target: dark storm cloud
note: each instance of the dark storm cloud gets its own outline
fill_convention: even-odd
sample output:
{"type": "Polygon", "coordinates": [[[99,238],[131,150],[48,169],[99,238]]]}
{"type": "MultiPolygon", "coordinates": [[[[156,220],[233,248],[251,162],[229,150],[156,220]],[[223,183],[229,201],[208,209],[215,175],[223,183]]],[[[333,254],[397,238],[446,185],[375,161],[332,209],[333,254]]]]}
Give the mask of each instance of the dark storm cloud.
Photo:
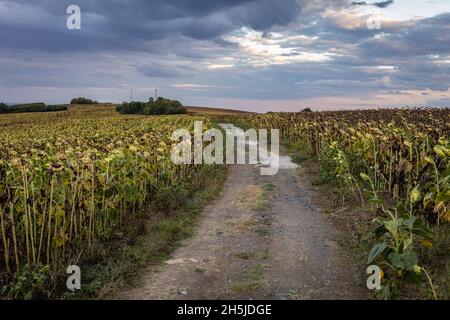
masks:
{"type": "Polygon", "coordinates": [[[365,56],[385,56],[390,57],[394,56],[404,58],[410,56],[415,56],[437,54],[448,54],[450,46],[450,13],[446,13],[435,17],[421,20],[413,25],[390,27],[380,30],[380,34],[386,31],[390,32],[377,38],[372,37],[360,42],[358,45],[362,50],[365,56]]]}
{"type": "Polygon", "coordinates": [[[437,57],[444,57],[449,54],[450,42],[450,13],[446,13],[435,17],[421,20],[411,26],[406,26],[392,27],[387,34],[380,34],[380,37],[372,37],[359,42],[358,47],[358,56],[361,61],[372,61],[376,64],[387,64],[395,65],[398,71],[392,77],[402,89],[411,88],[417,89],[448,90],[450,82],[450,65],[447,63],[436,63],[437,57]]]}
{"type": "Polygon", "coordinates": [[[70,31],[65,28],[67,3],[59,0],[46,0],[38,2],[29,0],[22,1],[20,5],[8,0],[3,2],[3,15],[9,15],[12,21],[0,19],[0,36],[3,46],[25,49],[29,48],[52,51],[77,50],[98,50],[126,48],[133,50],[151,50],[149,42],[175,35],[183,35],[196,39],[212,39],[243,26],[249,26],[255,29],[267,29],[276,24],[284,25],[296,20],[301,10],[301,2],[294,0],[275,1],[267,0],[184,0],[168,1],[158,0],[104,1],[82,0],[74,2],[82,8],[82,29],[78,31],[70,31]],[[16,17],[24,17],[20,23],[15,23],[16,17]],[[45,23],[32,23],[45,18],[45,23]]]}
{"type": "Polygon", "coordinates": [[[299,15],[302,9],[299,1],[293,0],[276,1],[270,0],[263,0],[257,1],[250,2],[239,8],[235,8],[230,12],[231,19],[236,25],[243,24],[257,30],[264,30],[276,25],[286,25],[295,20],[299,15]]]}
{"type": "Polygon", "coordinates": [[[389,6],[390,5],[394,3],[394,0],[388,0],[386,1],[382,1],[378,2],[368,3],[365,1],[353,1],[352,4],[357,6],[361,6],[372,5],[380,8],[384,8],[389,6]]]}
{"type": "Polygon", "coordinates": [[[185,76],[192,75],[192,73],[196,72],[195,68],[184,66],[176,66],[168,64],[151,63],[149,64],[145,64],[135,65],[136,69],[141,73],[148,77],[161,78],[179,78],[185,76]]]}
{"type": "Polygon", "coordinates": [[[317,36],[318,40],[314,41],[310,44],[300,44],[299,50],[311,50],[321,52],[326,52],[336,48],[342,47],[342,55],[320,64],[289,64],[284,67],[276,66],[266,72],[276,79],[274,91],[293,98],[296,94],[286,83],[296,83],[303,97],[313,95],[320,96],[326,87],[326,93],[337,96],[357,94],[368,94],[381,90],[390,89],[389,92],[402,92],[399,90],[423,90],[428,89],[440,91],[447,91],[450,84],[450,64],[448,60],[450,44],[450,13],[445,13],[431,18],[419,20],[413,23],[402,23],[386,24],[379,30],[371,30],[361,27],[354,29],[346,29],[339,26],[328,18],[318,18],[315,23],[292,32],[312,36],[317,36]]]}

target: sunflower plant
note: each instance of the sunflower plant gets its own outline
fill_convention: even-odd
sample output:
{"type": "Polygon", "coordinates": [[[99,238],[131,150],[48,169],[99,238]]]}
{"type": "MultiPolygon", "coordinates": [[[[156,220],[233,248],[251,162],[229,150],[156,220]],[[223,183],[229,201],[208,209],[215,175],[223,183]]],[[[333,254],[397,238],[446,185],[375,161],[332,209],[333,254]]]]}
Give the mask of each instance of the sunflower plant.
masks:
{"type": "Polygon", "coordinates": [[[426,225],[422,219],[414,214],[414,204],[420,200],[420,193],[416,187],[410,194],[408,198],[408,203],[400,202],[393,208],[387,210],[383,209],[389,219],[375,219],[377,226],[375,230],[375,235],[379,242],[375,244],[369,253],[368,260],[368,264],[377,263],[382,269],[382,287],[377,293],[379,297],[385,299],[397,297],[405,283],[419,284],[422,281],[424,273],[428,280],[435,298],[436,298],[434,287],[427,272],[419,263],[419,258],[416,250],[417,246],[421,245],[429,249],[432,249],[432,232],[426,225]]]}

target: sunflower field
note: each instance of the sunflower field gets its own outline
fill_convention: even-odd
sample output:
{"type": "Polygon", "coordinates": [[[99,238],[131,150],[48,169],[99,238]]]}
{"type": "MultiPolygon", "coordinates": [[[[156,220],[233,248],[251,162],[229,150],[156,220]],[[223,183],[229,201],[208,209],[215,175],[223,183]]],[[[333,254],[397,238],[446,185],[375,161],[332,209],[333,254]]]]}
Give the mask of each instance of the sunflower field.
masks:
{"type": "Polygon", "coordinates": [[[447,239],[440,250],[443,259],[449,258],[448,227],[450,220],[450,109],[416,108],[396,109],[309,112],[256,114],[230,117],[229,121],[252,127],[279,129],[283,145],[290,145],[292,150],[304,159],[317,159],[320,164],[320,178],[326,182],[333,181],[341,194],[351,193],[363,204],[369,204],[375,213],[377,226],[375,233],[378,242],[368,254],[368,264],[377,263],[384,266],[382,298],[388,298],[397,295],[404,282],[417,282],[421,278],[429,279],[432,295],[436,296],[435,288],[426,270],[420,266],[417,252],[419,246],[433,250],[433,231],[439,229],[440,238],[447,239]]]}
{"type": "MultiPolygon", "coordinates": [[[[190,187],[190,177],[196,174],[200,166],[174,165],[170,158],[170,150],[174,143],[171,139],[172,131],[181,128],[193,129],[193,123],[201,117],[159,117],[109,116],[97,118],[85,117],[53,117],[45,120],[45,116],[25,115],[31,118],[24,122],[15,115],[2,119],[0,137],[0,276],[7,283],[30,268],[43,267],[51,274],[59,272],[78,259],[81,253],[98,241],[107,241],[118,227],[132,223],[135,217],[150,207],[166,210],[175,205],[190,187]]],[[[205,128],[211,123],[206,119],[202,118],[205,128]]]]}
{"type": "Polygon", "coordinates": [[[417,110],[399,109],[381,110],[347,111],[334,111],[310,113],[276,113],[246,116],[245,120],[253,126],[279,129],[283,138],[311,155],[321,158],[328,152],[335,153],[333,173],[340,177],[349,179],[349,185],[357,177],[370,178],[373,188],[387,198],[395,200],[405,198],[415,189],[419,190],[423,198],[417,210],[433,222],[450,221],[450,109],[421,109],[417,110]]]}

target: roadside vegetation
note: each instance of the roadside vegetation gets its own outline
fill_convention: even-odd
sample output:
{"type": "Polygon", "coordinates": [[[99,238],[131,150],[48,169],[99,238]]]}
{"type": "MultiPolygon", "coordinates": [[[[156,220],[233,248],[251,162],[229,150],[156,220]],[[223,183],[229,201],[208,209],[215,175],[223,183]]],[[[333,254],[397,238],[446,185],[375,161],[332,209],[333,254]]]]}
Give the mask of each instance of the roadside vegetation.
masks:
{"type": "Polygon", "coordinates": [[[366,246],[358,248],[364,250],[365,258],[360,265],[379,265],[382,271],[382,289],[375,295],[383,299],[409,296],[448,299],[450,290],[449,254],[450,244],[449,229],[450,221],[450,109],[387,109],[382,110],[320,112],[276,113],[230,117],[226,120],[245,126],[280,129],[283,143],[289,146],[297,161],[320,162],[320,181],[334,189],[341,206],[357,202],[361,211],[368,210],[371,214],[355,217],[360,224],[356,228],[359,240],[365,239],[366,246]],[[411,293],[413,284],[421,292],[411,293]]]}

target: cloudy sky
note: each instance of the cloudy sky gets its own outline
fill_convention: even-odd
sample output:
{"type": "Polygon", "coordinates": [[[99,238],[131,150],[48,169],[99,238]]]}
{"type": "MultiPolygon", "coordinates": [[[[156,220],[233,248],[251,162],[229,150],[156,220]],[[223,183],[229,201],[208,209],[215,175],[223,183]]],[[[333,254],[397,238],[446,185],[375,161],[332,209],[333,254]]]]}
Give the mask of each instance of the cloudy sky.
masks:
{"type": "Polygon", "coordinates": [[[8,103],[39,101],[50,103],[66,103],[74,96],[85,96],[103,101],[120,102],[129,100],[132,87],[135,100],[146,100],[158,88],[161,95],[181,100],[184,104],[236,108],[257,111],[280,110],[293,111],[309,106],[315,109],[372,106],[427,105],[450,106],[450,0],[411,0],[367,1],[327,0],[81,0],[0,0],[0,100],[8,103]],[[69,15],[65,12],[70,4],[81,7],[81,30],[69,30],[66,25],[69,15]]]}

